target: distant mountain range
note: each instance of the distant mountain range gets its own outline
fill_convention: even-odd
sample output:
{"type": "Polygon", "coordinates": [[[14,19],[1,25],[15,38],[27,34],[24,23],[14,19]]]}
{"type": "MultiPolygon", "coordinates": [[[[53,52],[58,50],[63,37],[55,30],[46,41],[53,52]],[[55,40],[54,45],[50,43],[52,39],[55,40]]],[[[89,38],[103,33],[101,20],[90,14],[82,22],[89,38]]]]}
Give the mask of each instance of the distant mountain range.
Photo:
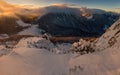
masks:
{"type": "Polygon", "coordinates": [[[106,11],[98,9],[94,9],[82,8],[78,9],[78,8],[61,7],[57,6],[58,7],[54,6],[49,6],[51,7],[45,7],[47,8],[43,9],[47,11],[47,13],[40,17],[36,22],[38,24],[40,29],[44,29],[47,33],[49,33],[54,36],[79,36],[84,37],[95,36],[99,36],[103,34],[107,28],[109,28],[119,17],[119,15],[115,13],[106,12],[106,11]]]}
{"type": "Polygon", "coordinates": [[[119,14],[120,14],[120,8],[114,8],[112,9],[106,9],[106,11],[115,12],[119,14]]]}
{"type": "Polygon", "coordinates": [[[106,29],[110,26],[118,19],[120,15],[115,13],[107,12],[103,10],[97,9],[92,9],[83,7],[79,8],[73,8],[66,6],[62,6],[52,5],[47,7],[39,8],[30,8],[22,6],[10,4],[4,1],[5,0],[0,0],[0,34],[16,34],[20,32],[21,31],[27,27],[25,27],[20,26],[17,22],[18,20],[22,20],[23,22],[33,24],[37,24],[39,25],[39,29],[41,29],[45,30],[45,32],[50,34],[53,36],[79,36],[83,37],[94,36],[99,36],[104,33],[106,29]],[[15,10],[17,11],[12,11],[15,10]]]}

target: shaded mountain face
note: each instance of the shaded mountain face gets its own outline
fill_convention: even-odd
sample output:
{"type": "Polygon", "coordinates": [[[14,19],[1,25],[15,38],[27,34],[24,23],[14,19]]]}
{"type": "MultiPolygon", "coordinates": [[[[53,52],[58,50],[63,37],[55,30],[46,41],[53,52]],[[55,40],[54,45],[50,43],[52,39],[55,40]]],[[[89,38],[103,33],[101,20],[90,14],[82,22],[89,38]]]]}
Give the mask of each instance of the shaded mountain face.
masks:
{"type": "Polygon", "coordinates": [[[48,33],[49,33],[54,36],[77,36],[86,37],[95,36],[99,36],[104,33],[106,29],[114,23],[118,18],[118,16],[116,15],[106,13],[102,14],[96,14],[88,15],[90,14],[85,14],[85,17],[83,14],[79,15],[77,15],[73,13],[60,13],[62,12],[58,13],[59,12],[55,13],[50,13],[46,14],[39,19],[37,21],[38,25],[39,23],[39,28],[44,30],[48,33]]]}

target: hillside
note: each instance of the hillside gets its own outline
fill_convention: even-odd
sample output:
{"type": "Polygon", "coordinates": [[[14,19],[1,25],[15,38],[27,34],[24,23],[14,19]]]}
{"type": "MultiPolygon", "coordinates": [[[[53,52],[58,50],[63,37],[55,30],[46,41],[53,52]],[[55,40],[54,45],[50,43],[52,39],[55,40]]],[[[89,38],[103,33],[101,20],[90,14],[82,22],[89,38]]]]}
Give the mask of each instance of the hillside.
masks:
{"type": "Polygon", "coordinates": [[[45,31],[53,36],[75,36],[86,37],[99,36],[103,34],[106,30],[108,28],[118,19],[118,16],[117,15],[113,15],[108,13],[107,12],[102,14],[98,14],[96,13],[91,15],[91,19],[89,16],[89,18],[82,14],[77,15],[77,14],[70,12],[72,13],[67,13],[63,12],[65,13],[49,13],[42,16],[40,17],[42,18],[38,19],[36,23],[39,24],[39,28],[45,30],[45,31]]]}

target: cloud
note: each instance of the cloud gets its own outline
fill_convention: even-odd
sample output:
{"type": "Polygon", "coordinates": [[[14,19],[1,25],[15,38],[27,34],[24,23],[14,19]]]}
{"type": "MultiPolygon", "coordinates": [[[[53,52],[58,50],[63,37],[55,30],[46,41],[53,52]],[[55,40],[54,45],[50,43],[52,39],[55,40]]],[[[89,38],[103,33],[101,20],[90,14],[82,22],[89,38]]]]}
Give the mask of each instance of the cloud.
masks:
{"type": "Polygon", "coordinates": [[[64,7],[76,6],[76,4],[68,4],[58,3],[54,3],[56,4],[52,4],[51,6],[55,6],[64,7]]]}
{"type": "Polygon", "coordinates": [[[17,11],[18,13],[20,9],[21,11],[22,7],[18,5],[15,5],[8,3],[4,0],[0,0],[0,16],[7,16],[14,15],[17,11]]]}
{"type": "Polygon", "coordinates": [[[22,5],[24,6],[20,5],[17,5],[11,4],[7,2],[4,0],[0,0],[0,13],[3,13],[1,14],[6,13],[14,13],[19,11],[20,10],[25,8],[26,6],[26,8],[31,7],[33,7],[29,5],[29,6],[22,5]]]}

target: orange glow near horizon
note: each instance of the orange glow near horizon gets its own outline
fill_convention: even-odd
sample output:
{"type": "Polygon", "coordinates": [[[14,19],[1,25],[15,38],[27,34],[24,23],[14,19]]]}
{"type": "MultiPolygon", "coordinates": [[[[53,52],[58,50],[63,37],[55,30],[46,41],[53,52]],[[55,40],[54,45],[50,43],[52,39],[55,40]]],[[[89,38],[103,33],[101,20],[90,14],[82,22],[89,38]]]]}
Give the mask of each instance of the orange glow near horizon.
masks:
{"type": "Polygon", "coordinates": [[[29,9],[27,5],[26,6],[24,5],[17,5],[8,3],[3,0],[0,0],[0,16],[15,16],[15,13],[21,11],[21,10],[26,8],[29,9]]]}

